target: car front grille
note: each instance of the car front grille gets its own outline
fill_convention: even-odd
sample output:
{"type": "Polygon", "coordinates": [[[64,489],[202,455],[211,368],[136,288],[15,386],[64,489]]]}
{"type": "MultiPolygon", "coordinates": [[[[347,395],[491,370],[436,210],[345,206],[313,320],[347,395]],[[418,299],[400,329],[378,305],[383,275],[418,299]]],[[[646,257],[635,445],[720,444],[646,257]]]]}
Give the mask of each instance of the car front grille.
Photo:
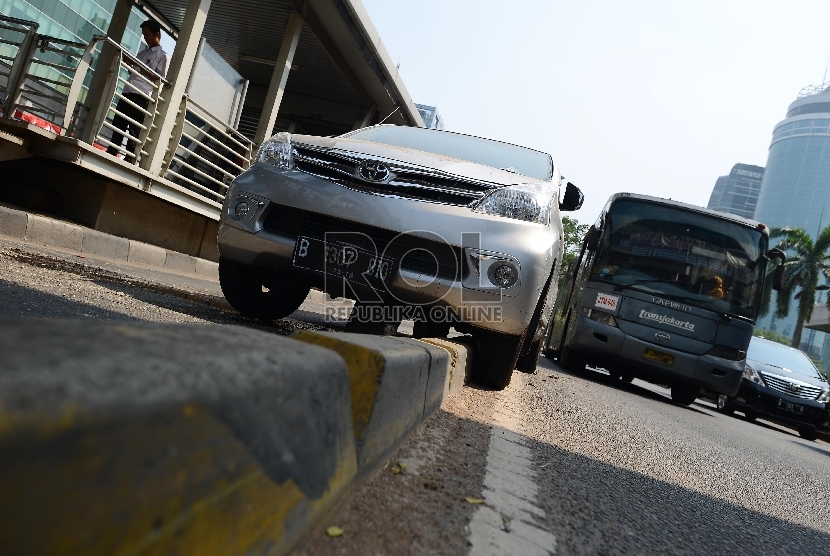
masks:
{"type": "Polygon", "coordinates": [[[338,241],[344,241],[371,252],[376,249],[378,253],[399,262],[399,269],[419,273],[423,275],[457,281],[461,280],[468,272],[467,266],[464,262],[462,249],[440,241],[427,239],[413,235],[400,233],[360,223],[281,205],[273,204],[263,223],[263,229],[270,233],[296,240],[300,236],[324,240],[326,233],[341,232],[364,234],[360,236],[351,236],[338,241]]]}
{"type": "Polygon", "coordinates": [[[295,145],[293,151],[295,168],[301,171],[354,190],[372,194],[391,196],[459,206],[467,206],[485,196],[494,186],[485,182],[461,179],[452,175],[426,169],[407,168],[389,163],[393,179],[382,183],[365,181],[357,177],[357,168],[362,160],[371,160],[362,155],[354,155],[343,151],[295,145]]]}
{"type": "Polygon", "coordinates": [[[795,381],[782,377],[765,373],[759,373],[768,387],[784,394],[792,398],[811,400],[815,400],[822,391],[822,388],[795,381]]]}

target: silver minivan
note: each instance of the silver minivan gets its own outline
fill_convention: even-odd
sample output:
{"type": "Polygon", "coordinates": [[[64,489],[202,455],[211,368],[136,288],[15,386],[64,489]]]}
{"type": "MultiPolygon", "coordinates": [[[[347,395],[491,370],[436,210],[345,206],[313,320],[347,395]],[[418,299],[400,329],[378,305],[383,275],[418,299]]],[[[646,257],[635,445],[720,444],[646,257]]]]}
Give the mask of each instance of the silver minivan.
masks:
{"type": "Polygon", "coordinates": [[[514,368],[534,370],[549,316],[563,250],[560,210],[577,210],[583,202],[582,192],[568,182],[560,199],[561,173],[549,154],[506,143],[439,130],[381,125],[330,138],[281,133],[261,145],[255,164],[232,182],[223,207],[219,230],[220,282],[227,301],[244,315],[270,320],[286,317],[298,308],[312,287],[356,301],[348,330],[380,333],[401,320],[415,320],[415,337],[445,336],[451,326],[473,335],[478,347],[474,364],[475,381],[498,390],[508,385],[514,368]]]}

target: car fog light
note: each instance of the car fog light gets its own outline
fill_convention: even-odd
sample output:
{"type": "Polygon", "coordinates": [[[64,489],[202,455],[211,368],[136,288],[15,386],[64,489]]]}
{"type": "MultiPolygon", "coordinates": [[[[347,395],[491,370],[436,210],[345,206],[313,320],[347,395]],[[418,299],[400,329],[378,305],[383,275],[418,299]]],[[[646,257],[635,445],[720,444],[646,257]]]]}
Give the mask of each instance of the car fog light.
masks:
{"type": "Polygon", "coordinates": [[[247,202],[243,201],[237,204],[234,210],[234,214],[237,219],[243,219],[249,215],[251,208],[247,202]]]}
{"type": "Polygon", "coordinates": [[[518,271],[515,266],[508,262],[504,262],[493,265],[491,273],[491,281],[495,284],[503,288],[508,288],[514,285],[518,278],[518,271]]]}

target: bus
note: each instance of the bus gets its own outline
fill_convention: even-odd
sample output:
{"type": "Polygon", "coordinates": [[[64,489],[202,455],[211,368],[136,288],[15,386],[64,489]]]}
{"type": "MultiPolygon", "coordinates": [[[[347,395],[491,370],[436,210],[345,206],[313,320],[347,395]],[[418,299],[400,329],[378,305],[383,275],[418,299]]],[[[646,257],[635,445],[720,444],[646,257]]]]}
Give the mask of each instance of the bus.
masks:
{"type": "MultiPolygon", "coordinates": [[[[569,371],[580,372],[590,365],[608,370],[611,377],[631,381],[634,377],[671,387],[672,400],[687,406],[697,398],[702,388],[729,396],[736,395],[744,372],[746,353],[761,303],[769,261],[785,257],[779,249],[768,250],[769,232],[764,224],[737,216],[669,200],[630,193],[618,193],[611,197],[594,225],[586,233],[578,258],[560,286],[543,353],[569,371]]],[[[781,290],[784,267],[781,263],[771,275],[773,289],[781,290]]]]}

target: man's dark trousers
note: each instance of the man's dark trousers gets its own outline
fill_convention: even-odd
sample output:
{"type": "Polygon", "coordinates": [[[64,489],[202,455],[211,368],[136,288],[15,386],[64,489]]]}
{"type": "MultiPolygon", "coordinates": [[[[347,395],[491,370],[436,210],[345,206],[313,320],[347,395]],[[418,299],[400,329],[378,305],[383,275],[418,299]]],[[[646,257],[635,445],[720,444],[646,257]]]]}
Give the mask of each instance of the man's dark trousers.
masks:
{"type": "MultiPolygon", "coordinates": [[[[143,125],[146,114],[121,98],[116,105],[116,110],[131,119],[143,125]]],[[[116,113],[112,126],[134,137],[138,137],[141,133],[141,129],[133,123],[116,113]]],[[[143,109],[147,110],[150,100],[137,93],[126,93],[124,97],[143,109]]],[[[124,135],[113,130],[111,142],[121,148],[124,135]]],[[[135,153],[136,142],[128,138],[127,149],[130,153],[135,153]]],[[[107,150],[108,154],[116,155],[120,152],[111,146],[107,150]]]]}

